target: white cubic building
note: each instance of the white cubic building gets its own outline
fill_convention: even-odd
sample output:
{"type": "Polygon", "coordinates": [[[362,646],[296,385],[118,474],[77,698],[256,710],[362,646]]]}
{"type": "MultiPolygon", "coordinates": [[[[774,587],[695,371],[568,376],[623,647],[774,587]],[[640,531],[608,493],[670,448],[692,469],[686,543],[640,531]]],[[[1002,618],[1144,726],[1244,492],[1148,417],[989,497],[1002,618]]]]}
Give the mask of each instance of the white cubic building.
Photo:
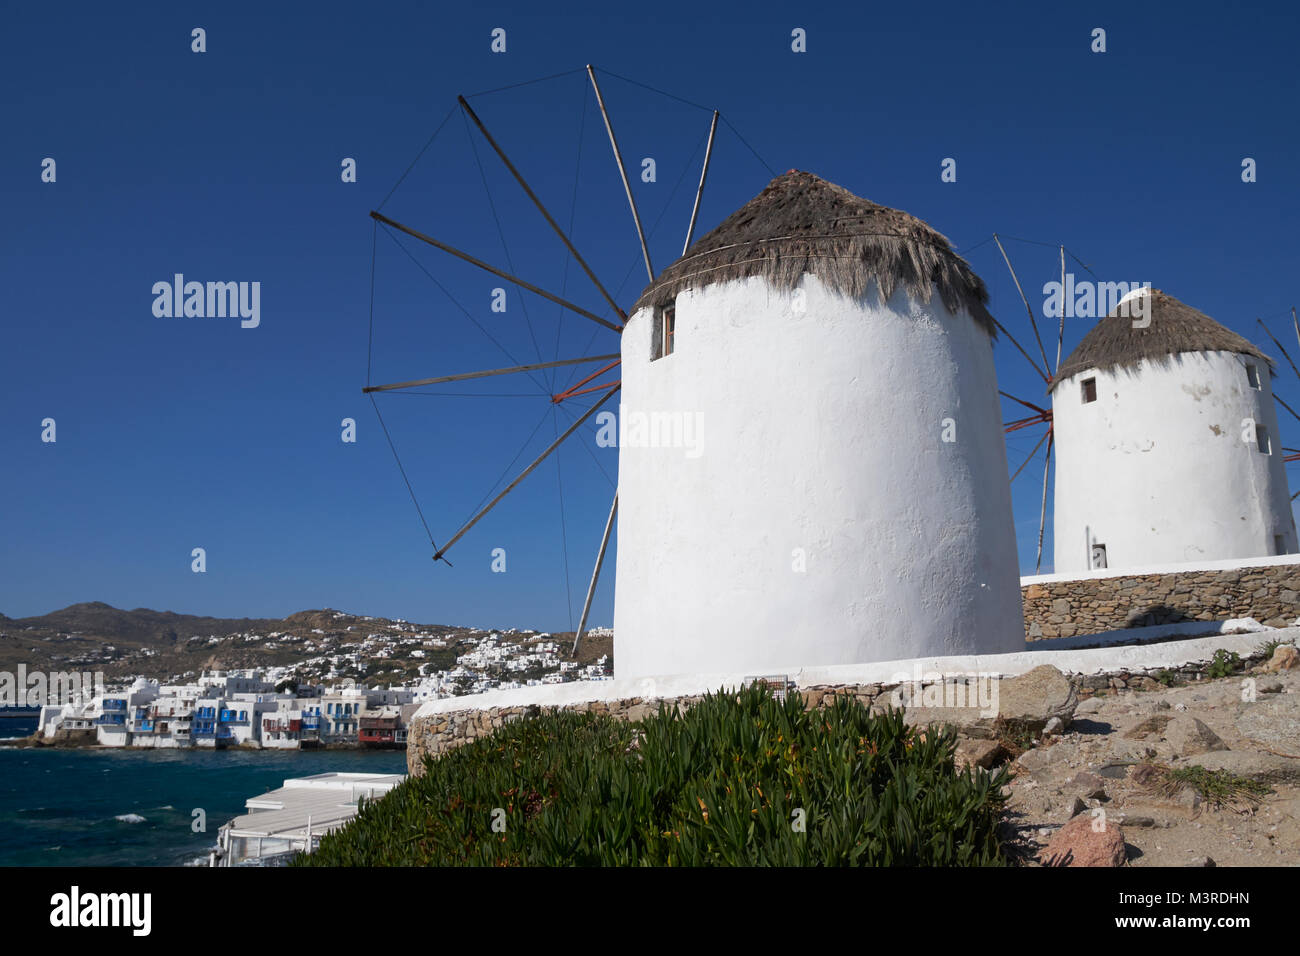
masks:
{"type": "Polygon", "coordinates": [[[688,673],[782,673],[805,667],[1020,649],[1024,639],[1015,539],[985,286],[942,236],[909,214],[874,204],[809,173],[790,171],[696,243],[644,290],[623,333],[614,668],[619,678],[688,673]]]}
{"type": "Polygon", "coordinates": [[[1270,361],[1257,347],[1207,316],[1157,289],[1131,294],[1093,328],[1059,368],[1051,390],[1056,454],[1054,521],[1054,569],[1057,573],[1255,557],[1296,552],[1297,542],[1272,391],[1270,361]]]}

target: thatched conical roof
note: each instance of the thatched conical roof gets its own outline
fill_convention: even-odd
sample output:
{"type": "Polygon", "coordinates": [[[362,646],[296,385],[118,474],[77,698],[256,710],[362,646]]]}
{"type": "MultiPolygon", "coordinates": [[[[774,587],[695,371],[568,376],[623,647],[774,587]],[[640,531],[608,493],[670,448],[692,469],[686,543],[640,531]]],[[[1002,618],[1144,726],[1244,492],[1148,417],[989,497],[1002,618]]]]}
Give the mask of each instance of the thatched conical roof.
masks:
{"type": "Polygon", "coordinates": [[[864,296],[874,279],[886,300],[900,286],[922,301],[930,301],[934,282],[949,313],[964,308],[992,336],[995,327],[986,307],[988,294],[983,282],[951,247],[947,239],[924,222],[904,212],[876,204],[812,174],[793,170],[772,180],[762,192],[697,241],[646,288],[633,309],[669,305],[682,290],[752,276],[762,276],[778,287],[793,289],[805,273],[815,274],[826,285],[852,297],[864,296]]]}
{"type": "Polygon", "coordinates": [[[1203,313],[1159,290],[1152,289],[1140,295],[1150,298],[1142,321],[1149,317],[1149,324],[1141,328],[1134,327],[1136,313],[1122,303],[1109,315],[1099,321],[1060,365],[1051,388],[1084,370],[1133,369],[1144,360],[1166,366],[1176,354],[1191,352],[1227,351],[1256,357],[1271,365],[1271,359],[1250,342],[1203,313]]]}

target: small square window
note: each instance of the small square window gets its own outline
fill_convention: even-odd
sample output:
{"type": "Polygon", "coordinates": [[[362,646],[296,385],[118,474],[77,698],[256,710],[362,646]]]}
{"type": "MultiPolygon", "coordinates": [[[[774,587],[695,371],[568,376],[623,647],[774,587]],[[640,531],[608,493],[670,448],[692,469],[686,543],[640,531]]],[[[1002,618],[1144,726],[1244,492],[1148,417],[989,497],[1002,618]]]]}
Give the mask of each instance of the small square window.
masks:
{"type": "Polygon", "coordinates": [[[1262,454],[1271,454],[1271,445],[1269,436],[1266,427],[1261,425],[1256,425],[1256,437],[1258,449],[1262,454]]]}
{"type": "Polygon", "coordinates": [[[1088,403],[1095,402],[1097,398],[1096,378],[1089,378],[1083,380],[1081,384],[1083,403],[1088,403]]]}
{"type": "Polygon", "coordinates": [[[1247,364],[1246,369],[1247,377],[1250,387],[1257,390],[1261,389],[1261,384],[1257,366],[1253,364],[1247,364]]]}
{"type": "Polygon", "coordinates": [[[1105,544],[1094,543],[1091,548],[1091,565],[1092,569],[1103,569],[1107,568],[1107,553],[1105,544]]]}

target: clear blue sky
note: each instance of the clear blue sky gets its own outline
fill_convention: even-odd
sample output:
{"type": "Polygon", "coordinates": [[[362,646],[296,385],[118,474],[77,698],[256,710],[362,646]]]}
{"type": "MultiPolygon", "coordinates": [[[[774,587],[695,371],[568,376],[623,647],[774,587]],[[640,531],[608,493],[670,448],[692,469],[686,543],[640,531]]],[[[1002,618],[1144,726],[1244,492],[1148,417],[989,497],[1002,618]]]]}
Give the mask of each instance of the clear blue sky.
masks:
{"type": "MultiPolygon", "coordinates": [[[[617,473],[616,450],[596,448],[592,429],[545,464],[437,565],[366,396],[374,207],[603,313],[601,301],[483,142],[456,112],[396,192],[384,199],[461,94],[594,65],[719,110],[772,169],[806,168],[869,198],[916,214],[947,235],[991,286],[994,313],[1032,350],[1027,318],[989,234],[1063,243],[1105,279],[1149,281],[1264,346],[1256,315],[1290,341],[1299,212],[1294,6],[1088,4],[1061,9],[1031,5],[734,4],[724,13],[684,4],[590,4],[562,14],[520,4],[9,4],[0,31],[0,502],[0,612],[20,617],[87,600],[216,615],[278,615],[320,605],[429,622],[566,629],[577,616],[617,473]],[[261,282],[261,326],[243,330],[236,319],[155,318],[151,288],[179,271],[191,280],[261,282]],[[1242,157],[1257,159],[1258,183],[1241,183],[1242,157]],[[340,182],[342,158],[357,159],[358,182],[340,182]],[[1092,28],[1107,29],[1107,53],[1090,52],[1092,28]],[[957,183],[940,182],[942,158],[957,159],[957,183]],[[191,53],[191,28],[207,30],[207,53],[191,53]],[[343,418],[357,420],[358,443],[339,441],[343,418]],[[190,572],[192,548],[206,548],[207,573],[190,572]],[[44,418],[57,420],[57,444],[39,441],[44,418]],[[506,29],[507,53],[490,52],[493,28],[506,29]],[[793,28],[807,30],[807,53],[790,51],[793,28]],[[57,182],[41,182],[43,158],[57,160],[57,182]],[[495,547],[506,549],[507,573],[490,571],[495,547]]],[[[377,383],[617,350],[616,335],[511,288],[505,315],[488,309],[494,280],[436,251],[378,234],[372,379],[377,383]],[[484,328],[476,328],[402,250],[407,249],[484,328]]],[[[553,413],[545,392],[577,378],[566,371],[447,387],[453,394],[378,398],[434,537],[443,543],[499,480],[532,459],[584,405],[553,413]]],[[[626,307],[646,281],[625,201],[583,74],[470,98],[476,109],[626,307]]],[[[658,182],[635,185],[657,269],[679,255],[710,113],[604,74],[601,81],[629,166],[654,156],[658,182]]],[[[722,126],[701,214],[701,233],[763,188],[770,173],[727,125],[722,126]]],[[[1042,465],[1033,463],[1014,485],[1021,568],[1032,571],[1042,465]]],[[[1007,248],[1031,291],[1057,274],[1056,249],[1011,242],[1007,248]]],[[[1030,399],[1045,397],[1027,364],[1005,341],[996,347],[1001,386],[1030,399]]],[[[592,622],[612,621],[613,571],[608,564],[592,622]]],[[[1298,404],[1300,384],[1282,362],[1276,390],[1298,404]]],[[[1024,431],[1007,442],[1017,466],[1039,435],[1024,431]]],[[[1300,445],[1297,423],[1282,412],[1284,444],[1300,445]]],[[[1089,325],[1079,320],[1066,328],[1067,352],[1089,325]]]]}

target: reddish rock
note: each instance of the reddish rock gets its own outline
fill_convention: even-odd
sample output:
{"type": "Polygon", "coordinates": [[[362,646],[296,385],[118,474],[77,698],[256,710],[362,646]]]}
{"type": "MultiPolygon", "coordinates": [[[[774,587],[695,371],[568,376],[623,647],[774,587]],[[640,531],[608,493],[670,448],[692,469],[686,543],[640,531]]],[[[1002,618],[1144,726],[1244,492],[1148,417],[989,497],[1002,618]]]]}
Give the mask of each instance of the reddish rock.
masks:
{"type": "Polygon", "coordinates": [[[1047,847],[1040,851],[1039,859],[1046,866],[1091,867],[1117,867],[1123,865],[1126,859],[1126,849],[1121,828],[1104,817],[1096,817],[1091,813],[1081,813],[1062,826],[1052,838],[1047,847]]]}
{"type": "Polygon", "coordinates": [[[1275,649],[1271,659],[1267,665],[1267,669],[1274,672],[1292,669],[1300,665],[1300,653],[1295,646],[1287,645],[1279,645],[1275,649]]]}

